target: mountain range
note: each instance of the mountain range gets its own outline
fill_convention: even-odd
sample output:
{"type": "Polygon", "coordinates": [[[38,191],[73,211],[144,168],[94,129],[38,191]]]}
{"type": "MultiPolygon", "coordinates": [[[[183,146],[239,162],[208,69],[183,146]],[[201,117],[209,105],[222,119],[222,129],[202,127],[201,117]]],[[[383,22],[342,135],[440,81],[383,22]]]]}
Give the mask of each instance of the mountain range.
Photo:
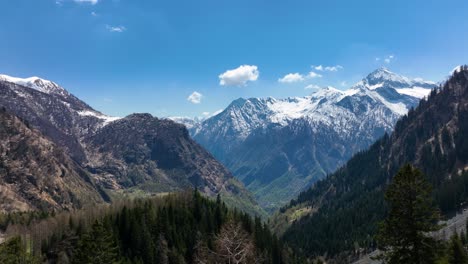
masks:
{"type": "MultiPolygon", "coordinates": [[[[79,193],[87,193],[92,202],[104,201],[117,192],[132,193],[138,194],[142,190],[151,193],[169,192],[189,188],[197,188],[211,197],[221,193],[228,203],[253,213],[258,210],[251,196],[241,183],[236,180],[228,170],[192,139],[184,126],[169,120],[159,119],[148,114],[133,114],[123,118],[107,116],[95,110],[54,82],[35,77],[23,79],[0,74],[0,103],[5,113],[4,122],[18,124],[10,130],[22,131],[21,147],[27,142],[26,147],[35,150],[33,157],[14,154],[17,159],[16,165],[9,163],[6,169],[15,171],[14,182],[7,179],[13,175],[8,171],[2,170],[0,180],[3,184],[2,188],[19,191],[21,197],[20,201],[31,199],[38,201],[2,209],[9,210],[21,210],[25,208],[36,208],[42,203],[44,208],[79,208],[83,203],[79,201],[79,193]],[[77,183],[60,180],[65,175],[77,183]],[[58,197],[62,197],[66,203],[61,205],[58,197]],[[21,186],[28,186],[32,194],[21,186]]],[[[5,164],[10,158],[13,146],[17,145],[19,139],[10,133],[4,133],[3,138],[4,151],[10,155],[4,154],[1,161],[5,164]]],[[[15,191],[8,191],[9,196],[1,199],[14,199],[15,191]]]]}
{"type": "MultiPolygon", "coordinates": [[[[468,66],[463,66],[456,69],[451,77],[437,89],[433,90],[427,99],[421,100],[417,108],[411,110],[398,121],[393,132],[385,135],[378,140],[367,150],[357,154],[338,170],[302,193],[288,205],[282,208],[272,220],[278,233],[283,234],[284,241],[309,256],[327,255],[332,256],[345,252],[356,252],[363,248],[375,248],[374,236],[379,222],[385,217],[387,208],[384,199],[384,190],[400,167],[409,162],[421,170],[433,187],[434,200],[444,217],[448,217],[467,205],[468,189],[468,122],[468,66]]],[[[340,262],[349,262],[349,258],[340,262]]]]}
{"type": "Polygon", "coordinates": [[[232,172],[252,192],[261,206],[271,212],[288,202],[302,191],[343,164],[355,153],[366,148],[381,136],[392,131],[397,120],[418,104],[420,100],[429,94],[435,83],[417,79],[411,79],[394,73],[385,68],[379,68],[347,90],[339,90],[332,87],[321,89],[306,97],[295,97],[283,99],[265,98],[236,99],[221,113],[201,121],[177,118],[173,120],[186,124],[193,138],[208,150],[232,172]]]}

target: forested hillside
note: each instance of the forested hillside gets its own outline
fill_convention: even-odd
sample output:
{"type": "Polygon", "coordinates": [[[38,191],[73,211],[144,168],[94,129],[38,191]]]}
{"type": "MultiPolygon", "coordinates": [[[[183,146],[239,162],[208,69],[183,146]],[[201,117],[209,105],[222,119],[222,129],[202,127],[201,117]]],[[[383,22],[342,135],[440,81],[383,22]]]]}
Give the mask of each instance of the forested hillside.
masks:
{"type": "Polygon", "coordinates": [[[292,246],[310,256],[327,254],[334,255],[347,250],[363,248],[371,248],[375,246],[374,236],[378,223],[386,214],[383,192],[397,170],[406,163],[411,163],[421,170],[434,188],[433,195],[443,214],[447,215],[465,205],[468,197],[468,175],[466,171],[468,163],[468,93],[468,67],[464,66],[457,69],[445,84],[432,92],[427,100],[422,100],[416,109],[412,110],[397,123],[394,132],[381,138],[367,150],[357,154],[343,167],[303,193],[287,207],[283,208],[273,222],[280,233],[286,226],[291,225],[285,232],[283,238],[292,246]]]}
{"type": "Polygon", "coordinates": [[[267,226],[258,218],[253,219],[245,213],[228,209],[219,196],[215,201],[205,198],[197,191],[193,191],[153,198],[122,202],[110,206],[69,213],[63,213],[53,216],[34,214],[18,213],[0,216],[0,226],[8,234],[20,235],[21,240],[11,239],[0,247],[3,260],[17,260],[21,251],[21,258],[26,259],[31,263],[35,261],[51,263],[298,263],[296,259],[269,230],[267,226]],[[17,248],[9,251],[8,247],[17,248]]]}

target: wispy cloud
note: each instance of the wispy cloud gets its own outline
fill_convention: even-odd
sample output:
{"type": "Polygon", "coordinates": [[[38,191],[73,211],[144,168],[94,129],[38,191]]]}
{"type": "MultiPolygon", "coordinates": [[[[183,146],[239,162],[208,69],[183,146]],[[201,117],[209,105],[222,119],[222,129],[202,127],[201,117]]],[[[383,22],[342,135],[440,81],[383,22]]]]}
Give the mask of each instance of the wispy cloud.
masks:
{"type": "Polygon", "coordinates": [[[79,3],[86,3],[90,4],[95,5],[100,1],[98,0],[73,0],[74,2],[79,3]]]}
{"type": "Polygon", "coordinates": [[[202,94],[196,91],[193,92],[193,93],[188,96],[187,100],[192,103],[195,104],[200,104],[203,96],[202,94]]]}
{"type": "Polygon", "coordinates": [[[340,85],[343,87],[345,87],[349,84],[345,81],[341,81],[343,82],[340,82],[340,85]]]}
{"type": "Polygon", "coordinates": [[[304,80],[304,76],[302,74],[296,73],[290,73],[279,79],[278,78],[278,82],[283,83],[289,83],[300,82],[304,80]]]}
{"type": "Polygon", "coordinates": [[[388,64],[392,62],[391,61],[394,59],[394,55],[391,55],[387,56],[384,60],[384,62],[388,64]]]}
{"type": "Polygon", "coordinates": [[[126,27],[122,26],[114,26],[106,25],[106,27],[110,32],[114,32],[121,33],[127,30],[126,27]]]}
{"type": "Polygon", "coordinates": [[[323,66],[321,65],[317,66],[312,66],[315,70],[319,71],[323,71],[323,66]]]}
{"type": "Polygon", "coordinates": [[[308,85],[303,89],[310,90],[319,90],[320,88],[321,87],[315,84],[310,84],[308,85]]]}
{"type": "Polygon", "coordinates": [[[325,71],[336,72],[344,68],[340,65],[335,65],[337,66],[329,66],[325,67],[325,71]]]}
{"type": "Polygon", "coordinates": [[[249,81],[252,82],[258,80],[259,74],[258,67],[254,65],[242,65],[235,69],[228,70],[218,76],[220,80],[220,85],[225,86],[245,86],[249,81]]]}
{"type": "Polygon", "coordinates": [[[95,17],[99,16],[98,15],[97,13],[93,11],[92,13],[91,11],[91,15],[95,17]]]}
{"type": "Polygon", "coordinates": [[[312,66],[315,70],[320,71],[336,72],[344,68],[340,65],[330,66],[325,66],[319,65],[317,66],[312,66]]]}
{"type": "Polygon", "coordinates": [[[377,63],[381,61],[382,61],[387,64],[390,64],[395,58],[395,56],[393,55],[386,55],[388,56],[380,57],[376,57],[375,60],[377,63]]]}
{"type": "Polygon", "coordinates": [[[313,71],[310,71],[308,75],[309,78],[321,78],[322,76],[322,75],[317,73],[313,71]]]}

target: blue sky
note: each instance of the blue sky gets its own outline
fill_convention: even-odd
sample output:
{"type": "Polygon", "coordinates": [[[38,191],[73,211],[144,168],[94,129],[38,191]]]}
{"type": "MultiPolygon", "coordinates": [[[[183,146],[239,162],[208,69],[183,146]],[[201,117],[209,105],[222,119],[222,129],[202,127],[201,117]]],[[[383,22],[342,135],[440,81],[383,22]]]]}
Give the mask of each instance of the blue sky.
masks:
{"type": "Polygon", "coordinates": [[[347,88],[373,70],[382,66],[401,74],[437,81],[445,77],[456,65],[468,63],[468,0],[443,1],[401,0],[384,1],[342,0],[314,1],[240,0],[236,1],[214,0],[159,1],[149,0],[0,0],[0,73],[21,77],[38,76],[57,82],[98,110],[111,115],[123,116],[133,112],[148,112],[158,116],[200,116],[205,112],[212,113],[227,106],[231,101],[239,97],[276,97],[303,96],[311,93],[310,87],[330,85],[342,89],[347,88]],[[321,76],[310,76],[311,71],[321,76]]]}

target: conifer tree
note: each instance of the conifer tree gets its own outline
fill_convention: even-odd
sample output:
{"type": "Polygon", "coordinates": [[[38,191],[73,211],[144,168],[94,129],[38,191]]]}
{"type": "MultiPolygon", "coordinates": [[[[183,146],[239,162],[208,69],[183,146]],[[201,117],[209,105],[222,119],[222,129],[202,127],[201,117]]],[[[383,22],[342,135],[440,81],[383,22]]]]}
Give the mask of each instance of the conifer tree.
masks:
{"type": "Polygon", "coordinates": [[[20,264],[25,263],[29,264],[40,263],[36,258],[27,253],[25,248],[23,245],[20,237],[15,237],[10,239],[2,244],[0,244],[0,263],[5,264],[20,264]]]}
{"type": "Polygon", "coordinates": [[[377,237],[379,247],[384,253],[379,257],[390,264],[408,263],[419,264],[433,263],[436,256],[437,242],[428,233],[440,229],[437,224],[438,216],[438,212],[433,205],[431,197],[431,187],[419,170],[409,165],[405,165],[398,172],[384,195],[389,207],[389,212],[387,218],[381,223],[377,237]]]}
{"type": "Polygon", "coordinates": [[[451,239],[449,247],[449,264],[468,264],[468,256],[457,234],[455,234],[451,239]]]}
{"type": "Polygon", "coordinates": [[[115,241],[112,233],[105,229],[101,222],[96,221],[93,225],[90,231],[83,235],[78,243],[77,251],[74,257],[73,262],[79,264],[104,263],[114,264],[115,263],[120,263],[119,260],[118,248],[115,244],[115,241]]]}

